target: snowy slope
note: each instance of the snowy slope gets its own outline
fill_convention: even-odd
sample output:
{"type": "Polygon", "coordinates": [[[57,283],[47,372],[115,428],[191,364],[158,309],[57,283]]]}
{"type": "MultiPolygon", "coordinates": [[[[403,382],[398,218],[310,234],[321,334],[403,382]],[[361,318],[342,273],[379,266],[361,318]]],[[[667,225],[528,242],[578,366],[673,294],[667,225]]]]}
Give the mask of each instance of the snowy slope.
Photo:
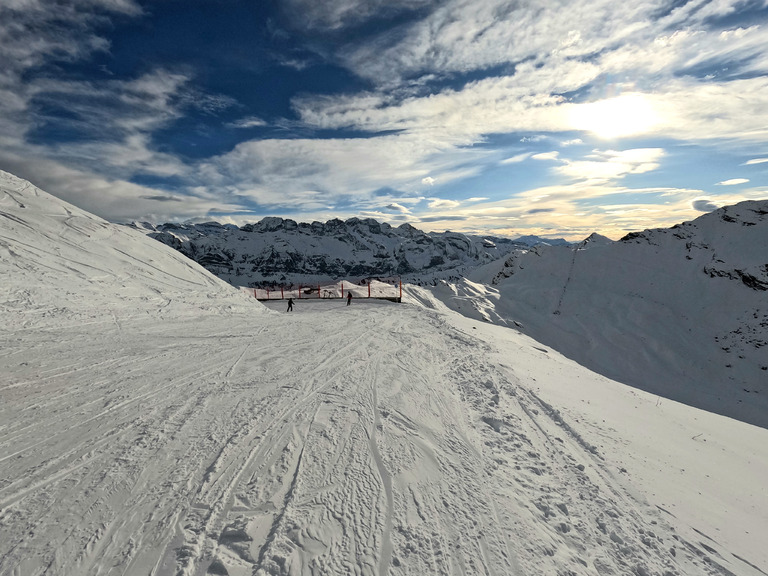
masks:
{"type": "Polygon", "coordinates": [[[645,394],[598,376],[514,330],[469,320],[449,310],[424,289],[409,287],[408,303],[318,300],[297,302],[295,311],[286,315],[283,302],[269,303],[273,311],[233,290],[153,240],[118,230],[3,174],[0,227],[3,313],[15,319],[0,328],[0,574],[19,575],[393,575],[671,574],[760,576],[768,571],[765,528],[768,523],[768,431],[645,394]]]}
{"type": "Polygon", "coordinates": [[[75,320],[83,315],[90,317],[96,314],[109,315],[113,312],[151,312],[158,315],[168,305],[178,305],[191,300],[208,302],[212,307],[243,305],[243,297],[239,292],[168,247],[149,241],[141,232],[107,222],[58,199],[10,174],[0,171],[0,262],[3,278],[0,290],[3,317],[7,326],[33,326],[37,323],[56,323],[62,319],[75,320]]]}
{"type": "Polygon", "coordinates": [[[512,255],[503,265],[475,272],[470,279],[440,285],[434,293],[451,307],[473,317],[515,327],[582,364],[609,377],[659,395],[768,428],[768,201],[748,202],[725,208],[669,229],[648,230],[615,242],[594,235],[575,247],[559,246],[541,247],[512,255]]]}

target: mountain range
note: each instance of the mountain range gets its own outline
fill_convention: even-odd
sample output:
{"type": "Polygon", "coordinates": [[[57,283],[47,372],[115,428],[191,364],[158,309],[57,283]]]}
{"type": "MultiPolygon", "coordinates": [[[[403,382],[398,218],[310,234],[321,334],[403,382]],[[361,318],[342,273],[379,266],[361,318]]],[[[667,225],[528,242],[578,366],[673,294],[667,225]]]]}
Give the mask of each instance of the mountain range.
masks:
{"type": "Polygon", "coordinates": [[[498,260],[516,250],[542,244],[565,245],[564,239],[548,240],[532,236],[517,240],[487,236],[468,235],[454,232],[426,233],[406,223],[396,227],[370,219],[351,218],[345,221],[335,219],[325,222],[299,223],[290,219],[268,217],[257,223],[240,227],[216,223],[192,224],[163,224],[133,223],[134,227],[181,252],[221,278],[237,286],[256,286],[324,281],[343,278],[402,277],[404,281],[426,281],[440,278],[459,277],[475,267],[498,260]]]}

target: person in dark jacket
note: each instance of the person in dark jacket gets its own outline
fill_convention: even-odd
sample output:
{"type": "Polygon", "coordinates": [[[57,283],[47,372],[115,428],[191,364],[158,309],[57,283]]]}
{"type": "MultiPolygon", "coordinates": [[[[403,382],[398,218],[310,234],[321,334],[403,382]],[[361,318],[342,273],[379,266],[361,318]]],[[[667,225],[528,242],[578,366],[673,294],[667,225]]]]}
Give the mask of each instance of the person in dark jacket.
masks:
{"type": "Polygon", "coordinates": [[[287,313],[293,310],[293,298],[289,298],[288,301],[287,313]]]}
{"type": "Polygon", "coordinates": [[[347,297],[347,305],[348,307],[351,303],[352,296],[351,292],[348,292],[347,297]]]}

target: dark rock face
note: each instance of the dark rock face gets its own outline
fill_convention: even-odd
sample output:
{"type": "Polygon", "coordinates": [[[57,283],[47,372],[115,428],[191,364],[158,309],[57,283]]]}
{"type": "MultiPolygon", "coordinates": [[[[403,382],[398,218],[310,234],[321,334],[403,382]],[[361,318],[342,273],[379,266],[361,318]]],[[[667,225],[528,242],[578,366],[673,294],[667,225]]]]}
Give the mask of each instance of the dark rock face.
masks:
{"type": "MultiPolygon", "coordinates": [[[[712,278],[716,277],[727,278],[733,280],[740,280],[746,286],[754,290],[763,291],[768,291],[768,280],[761,279],[754,275],[738,269],[728,270],[718,269],[713,266],[704,266],[704,273],[709,275],[712,278]]],[[[762,278],[768,278],[768,263],[762,267],[762,278]]]]}

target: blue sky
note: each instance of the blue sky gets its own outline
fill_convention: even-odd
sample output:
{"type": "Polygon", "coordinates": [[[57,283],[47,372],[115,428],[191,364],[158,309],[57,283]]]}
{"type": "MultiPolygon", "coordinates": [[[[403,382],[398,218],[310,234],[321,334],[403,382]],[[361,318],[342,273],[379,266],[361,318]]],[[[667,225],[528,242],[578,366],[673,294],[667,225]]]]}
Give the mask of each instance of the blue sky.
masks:
{"type": "Polygon", "coordinates": [[[209,0],[4,0],[0,6],[0,167],[109,220],[252,222],[273,215],[307,221],[366,216],[397,225],[406,221],[420,228],[515,236],[530,234],[582,239],[595,230],[615,239],[628,232],[690,220],[710,209],[748,199],[768,198],[768,0],[640,0],[626,3],[613,0],[335,0],[209,0]]]}

